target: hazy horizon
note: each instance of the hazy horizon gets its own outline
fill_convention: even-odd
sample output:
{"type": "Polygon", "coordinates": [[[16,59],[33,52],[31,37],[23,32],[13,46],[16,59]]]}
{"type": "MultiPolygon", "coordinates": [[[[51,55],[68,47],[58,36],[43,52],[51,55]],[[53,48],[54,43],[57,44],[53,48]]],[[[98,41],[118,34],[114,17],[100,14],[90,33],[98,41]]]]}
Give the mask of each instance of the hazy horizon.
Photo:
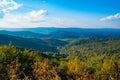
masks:
{"type": "Polygon", "coordinates": [[[92,27],[88,28],[84,27],[86,28],[79,27],[7,27],[3,28],[5,27],[0,27],[0,30],[9,29],[33,29],[42,28],[40,29],[44,28],[42,29],[47,28],[45,29],[49,28],[53,28],[64,29],[71,29],[69,28],[73,29],[71,28],[76,29],[120,29],[119,27],[117,28],[108,28],[110,27],[106,28],[108,27],[102,27],[104,28],[100,27],[90,28],[92,27]]]}

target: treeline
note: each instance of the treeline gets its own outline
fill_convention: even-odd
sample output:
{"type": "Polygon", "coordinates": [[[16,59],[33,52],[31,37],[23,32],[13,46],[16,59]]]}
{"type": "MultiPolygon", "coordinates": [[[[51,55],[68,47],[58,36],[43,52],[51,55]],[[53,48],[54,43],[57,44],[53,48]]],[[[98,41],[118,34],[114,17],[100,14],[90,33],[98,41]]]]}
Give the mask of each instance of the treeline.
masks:
{"type": "MultiPolygon", "coordinates": [[[[48,58],[49,55],[41,53],[37,51],[30,50],[24,49],[20,49],[10,44],[8,46],[6,45],[1,45],[0,48],[0,80],[119,80],[120,78],[120,52],[117,52],[113,54],[109,53],[110,52],[106,53],[99,54],[99,49],[98,51],[94,51],[95,46],[94,48],[90,47],[90,46],[88,47],[92,49],[86,49],[88,48],[84,46],[83,48],[80,46],[73,46],[67,47],[67,49],[64,47],[59,54],[59,55],[63,55],[60,53],[62,53],[66,55],[66,57],[60,57],[48,58]],[[70,53],[75,54],[73,58],[72,56],[70,59],[70,53]],[[84,54],[88,52],[88,54],[84,54]],[[81,51],[82,49],[83,51],[83,52],[81,51]]],[[[117,42],[115,42],[111,45],[116,45],[118,46],[112,48],[115,48],[113,49],[118,51],[118,48],[119,46],[117,42]]],[[[101,47],[97,47],[99,48],[102,50],[103,50],[102,45],[101,47]]],[[[96,45],[100,46],[97,44],[96,44],[96,45]]],[[[110,49],[112,49],[111,47],[110,49]]],[[[106,51],[106,48],[105,49],[106,51]]]]}

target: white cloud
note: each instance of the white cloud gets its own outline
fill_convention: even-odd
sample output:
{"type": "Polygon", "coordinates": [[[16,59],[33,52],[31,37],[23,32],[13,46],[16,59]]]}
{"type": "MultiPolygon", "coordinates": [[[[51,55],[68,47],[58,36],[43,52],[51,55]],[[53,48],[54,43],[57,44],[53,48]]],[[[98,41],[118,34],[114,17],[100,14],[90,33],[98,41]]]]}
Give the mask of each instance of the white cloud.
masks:
{"type": "Polygon", "coordinates": [[[26,15],[29,18],[29,20],[34,22],[38,22],[44,20],[45,18],[45,16],[47,12],[46,10],[32,11],[31,12],[27,13],[27,15],[26,15]],[[27,15],[28,15],[28,16],[27,15]]]}
{"type": "Polygon", "coordinates": [[[0,19],[0,26],[4,26],[8,27],[8,26],[12,27],[16,27],[17,26],[22,27],[23,25],[27,25],[33,23],[38,23],[44,20],[45,18],[46,10],[40,10],[38,11],[32,11],[27,13],[16,15],[18,14],[15,15],[8,13],[4,15],[4,18],[0,19]],[[11,25],[12,26],[9,25],[10,23],[11,25]]]}
{"type": "MultiPolygon", "coordinates": [[[[8,13],[13,10],[15,10],[22,6],[24,4],[19,4],[12,0],[0,0],[0,16],[2,12],[3,13],[5,14],[8,13]]],[[[3,16],[4,16],[4,15],[3,14],[3,16]]]]}
{"type": "Polygon", "coordinates": [[[2,17],[0,20],[0,27],[13,28],[18,28],[23,27],[21,28],[26,27],[24,28],[29,27],[70,27],[77,26],[75,27],[81,26],[83,26],[79,24],[81,23],[76,20],[72,18],[73,19],[69,19],[65,18],[67,19],[63,18],[65,19],[62,18],[62,19],[58,17],[51,17],[47,15],[46,16],[47,12],[46,10],[40,10],[36,11],[34,10],[32,11],[27,13],[21,14],[14,14],[14,15],[10,13],[5,14],[3,19],[2,17]]]}
{"type": "Polygon", "coordinates": [[[24,27],[35,27],[44,26],[42,27],[49,26],[61,26],[64,22],[65,21],[59,18],[53,17],[47,17],[47,11],[45,10],[41,10],[35,11],[35,10],[27,13],[21,14],[18,15],[18,14],[15,15],[14,13],[14,15],[9,13],[5,14],[3,19],[2,17],[0,20],[0,27],[7,27],[11,28],[24,27]]]}
{"type": "Polygon", "coordinates": [[[118,14],[108,16],[106,17],[101,18],[100,21],[113,20],[120,19],[120,13],[116,13],[118,14]]]}

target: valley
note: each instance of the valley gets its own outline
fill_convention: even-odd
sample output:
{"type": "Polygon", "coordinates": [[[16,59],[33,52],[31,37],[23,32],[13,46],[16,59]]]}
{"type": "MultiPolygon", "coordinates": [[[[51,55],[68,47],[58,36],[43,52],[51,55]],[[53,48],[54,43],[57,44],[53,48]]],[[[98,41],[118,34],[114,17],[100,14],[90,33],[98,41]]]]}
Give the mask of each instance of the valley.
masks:
{"type": "Polygon", "coordinates": [[[55,80],[78,80],[76,79],[85,80],[87,79],[92,80],[111,80],[111,79],[115,80],[119,80],[120,62],[120,29],[100,29],[95,30],[83,29],[82,32],[80,28],[76,30],[67,28],[63,30],[55,30],[50,32],[46,34],[40,32],[24,31],[17,31],[1,30],[0,33],[0,79],[5,80],[3,79],[8,79],[35,80],[40,80],[38,79],[45,80],[50,80],[48,79],[55,80]],[[49,79],[48,77],[44,76],[49,76],[49,79]]]}

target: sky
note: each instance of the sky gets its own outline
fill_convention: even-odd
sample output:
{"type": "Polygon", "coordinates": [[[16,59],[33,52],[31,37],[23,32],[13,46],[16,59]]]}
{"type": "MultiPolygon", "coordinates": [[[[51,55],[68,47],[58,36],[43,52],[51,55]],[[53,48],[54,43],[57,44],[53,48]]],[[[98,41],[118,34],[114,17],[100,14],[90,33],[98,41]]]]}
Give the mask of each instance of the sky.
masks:
{"type": "Polygon", "coordinates": [[[43,27],[69,27],[86,28],[120,28],[120,0],[0,0],[0,28],[18,28],[43,27]]]}

